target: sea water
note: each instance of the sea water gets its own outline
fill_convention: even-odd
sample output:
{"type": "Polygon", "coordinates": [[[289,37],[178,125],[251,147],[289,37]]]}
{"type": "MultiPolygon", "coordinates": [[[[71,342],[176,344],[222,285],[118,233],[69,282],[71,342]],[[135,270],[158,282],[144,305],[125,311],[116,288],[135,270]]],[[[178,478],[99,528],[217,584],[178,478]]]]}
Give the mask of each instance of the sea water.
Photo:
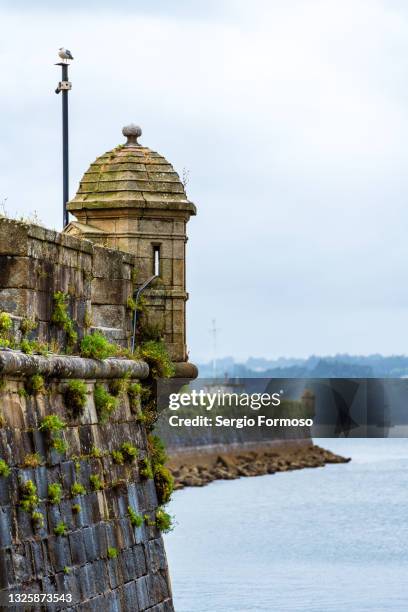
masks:
{"type": "Polygon", "coordinates": [[[356,439],[352,440],[318,440],[314,442],[353,459],[350,463],[229,481],[218,481],[202,488],[189,488],[176,492],[169,506],[170,513],[175,515],[176,529],[165,536],[176,612],[286,612],[383,612],[408,610],[408,439],[356,439]]]}

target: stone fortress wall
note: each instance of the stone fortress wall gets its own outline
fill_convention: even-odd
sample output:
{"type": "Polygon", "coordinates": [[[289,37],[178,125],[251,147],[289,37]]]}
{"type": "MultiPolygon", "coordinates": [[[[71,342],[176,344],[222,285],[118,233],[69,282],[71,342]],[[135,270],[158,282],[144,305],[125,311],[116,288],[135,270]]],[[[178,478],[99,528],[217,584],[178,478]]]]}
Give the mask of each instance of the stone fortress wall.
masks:
{"type": "MultiPolygon", "coordinates": [[[[156,612],[173,610],[167,564],[161,533],[156,520],[159,504],[154,481],[143,476],[141,467],[149,452],[146,428],[140,418],[139,397],[130,398],[126,393],[119,395],[117,407],[105,423],[95,407],[94,393],[96,385],[109,391],[114,381],[121,381],[126,373],[129,384],[142,382],[149,375],[149,366],[142,361],[111,358],[102,361],[75,356],[28,354],[3,346],[0,353],[0,605],[12,593],[70,594],[73,600],[54,604],[46,609],[98,610],[150,610],[156,612]],[[77,378],[86,385],[86,402],[81,414],[74,414],[65,394],[70,382],[77,378]],[[67,447],[58,453],[53,446],[52,432],[40,428],[50,414],[58,417],[67,425],[57,434],[67,447]],[[112,453],[122,449],[125,443],[137,449],[137,459],[119,464],[115,462],[112,453]],[[60,490],[60,499],[51,501],[49,487],[55,483],[60,490]],[[39,376],[43,382],[43,388],[31,388],[39,376]],[[23,506],[30,492],[34,503],[23,506]],[[79,494],[72,487],[80,484],[79,494]]],[[[67,309],[79,338],[98,329],[113,342],[126,346],[130,339],[132,313],[126,304],[134,289],[132,274],[136,260],[132,254],[108,249],[74,237],[7,219],[0,219],[0,313],[10,314],[12,327],[6,334],[19,343],[23,337],[24,321],[36,319],[37,326],[24,336],[49,343],[57,352],[66,346],[66,332],[52,321],[55,294],[62,291],[67,297],[67,309]]],[[[24,609],[41,610],[40,603],[24,609]]]]}
{"type": "MultiPolygon", "coordinates": [[[[186,224],[196,207],[188,200],[180,178],[165,158],[137,142],[142,130],[131,124],[122,130],[128,141],[97,158],[83,177],[76,195],[67,206],[75,217],[62,233],[0,217],[0,608],[12,593],[71,594],[72,600],[53,604],[46,609],[167,612],[173,609],[168,569],[161,533],[169,528],[169,517],[163,508],[171,490],[171,476],[164,466],[160,445],[151,433],[155,412],[155,383],[158,354],[168,364],[165,345],[172,363],[166,371],[182,384],[197,375],[197,368],[187,360],[185,305],[188,298],[185,285],[186,224]],[[73,355],[83,342],[94,341],[101,333],[115,348],[116,357],[92,359],[73,355]],[[150,346],[150,352],[137,360],[125,352],[131,348],[135,307],[139,308],[138,341],[150,346]],[[148,284],[141,300],[135,301],[136,291],[148,284]]],[[[25,607],[31,610],[44,609],[39,603],[25,607]]]]}

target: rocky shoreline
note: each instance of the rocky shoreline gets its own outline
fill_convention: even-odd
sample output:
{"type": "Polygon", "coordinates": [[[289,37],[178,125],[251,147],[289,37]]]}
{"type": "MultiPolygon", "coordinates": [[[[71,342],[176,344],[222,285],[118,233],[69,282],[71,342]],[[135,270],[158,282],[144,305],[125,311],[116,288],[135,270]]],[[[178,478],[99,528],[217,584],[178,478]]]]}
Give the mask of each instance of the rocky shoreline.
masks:
{"type": "Polygon", "coordinates": [[[197,452],[189,454],[170,454],[169,468],[175,480],[175,490],[193,486],[204,486],[216,480],[230,480],[239,478],[284,472],[301,469],[322,467],[327,464],[342,463],[350,462],[350,458],[346,458],[313,444],[303,445],[262,448],[230,452],[227,450],[223,452],[203,453],[197,452]]]}

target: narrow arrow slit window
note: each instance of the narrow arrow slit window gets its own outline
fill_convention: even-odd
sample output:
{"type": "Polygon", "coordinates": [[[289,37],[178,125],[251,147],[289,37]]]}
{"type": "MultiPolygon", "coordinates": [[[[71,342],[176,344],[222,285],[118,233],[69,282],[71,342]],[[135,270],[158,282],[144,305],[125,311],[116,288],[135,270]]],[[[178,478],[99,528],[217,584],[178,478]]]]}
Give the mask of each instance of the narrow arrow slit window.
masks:
{"type": "Polygon", "coordinates": [[[160,246],[158,245],[154,245],[153,248],[153,271],[154,275],[159,276],[160,274],[160,246]]]}

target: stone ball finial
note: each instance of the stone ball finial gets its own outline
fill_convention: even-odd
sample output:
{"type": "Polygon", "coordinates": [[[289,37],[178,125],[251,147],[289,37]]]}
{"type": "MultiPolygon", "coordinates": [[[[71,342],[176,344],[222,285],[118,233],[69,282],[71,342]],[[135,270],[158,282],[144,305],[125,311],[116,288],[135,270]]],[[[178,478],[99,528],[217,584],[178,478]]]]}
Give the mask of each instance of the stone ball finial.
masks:
{"type": "Polygon", "coordinates": [[[140,146],[137,140],[142,134],[142,129],[137,125],[132,123],[122,128],[123,135],[128,138],[125,146],[140,146]]]}

